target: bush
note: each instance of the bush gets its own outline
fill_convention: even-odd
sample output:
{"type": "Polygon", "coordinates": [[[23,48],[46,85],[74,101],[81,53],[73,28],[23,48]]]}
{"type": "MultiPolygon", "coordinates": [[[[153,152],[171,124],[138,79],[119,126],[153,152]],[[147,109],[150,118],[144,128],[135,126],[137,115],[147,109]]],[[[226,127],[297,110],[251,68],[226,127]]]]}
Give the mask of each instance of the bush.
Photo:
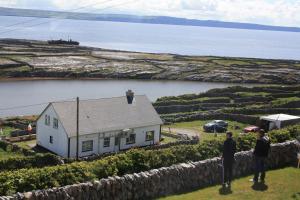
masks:
{"type": "Polygon", "coordinates": [[[0,171],[11,170],[19,169],[24,168],[40,167],[57,165],[62,164],[62,163],[61,159],[57,156],[49,153],[45,154],[37,154],[33,156],[23,157],[9,158],[4,160],[0,160],[0,171]]]}
{"type": "MultiPolygon", "coordinates": [[[[95,179],[105,178],[109,176],[118,175],[120,176],[129,173],[135,173],[151,169],[169,166],[178,163],[201,160],[215,157],[221,155],[223,144],[223,140],[219,139],[204,141],[196,145],[179,145],[164,149],[153,150],[137,149],[132,149],[124,153],[109,156],[102,159],[89,162],[84,161],[50,167],[26,169],[2,172],[0,174],[0,195],[7,195],[18,192],[62,186],[95,179]]],[[[292,139],[300,133],[300,125],[281,130],[271,131],[269,134],[272,142],[283,142],[292,139]]],[[[234,137],[237,142],[237,151],[243,151],[248,150],[254,147],[256,141],[255,134],[246,134],[234,137]]],[[[36,166],[45,164],[48,161],[45,156],[44,161],[35,161],[36,166]]],[[[20,162],[25,165],[25,163],[20,162]]]]}
{"type": "Polygon", "coordinates": [[[272,143],[280,143],[289,140],[295,139],[300,136],[300,125],[294,125],[296,126],[291,126],[283,129],[275,130],[269,132],[268,135],[269,136],[272,143]]]}

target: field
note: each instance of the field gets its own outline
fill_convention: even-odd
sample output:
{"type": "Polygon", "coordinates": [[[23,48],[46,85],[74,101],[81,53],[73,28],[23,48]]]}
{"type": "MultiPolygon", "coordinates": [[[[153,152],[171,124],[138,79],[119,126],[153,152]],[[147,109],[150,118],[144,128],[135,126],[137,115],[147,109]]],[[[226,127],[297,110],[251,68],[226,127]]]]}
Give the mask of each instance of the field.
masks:
{"type": "MultiPolygon", "coordinates": [[[[171,124],[181,122],[186,122],[200,120],[197,126],[194,126],[194,123],[188,123],[180,125],[171,125],[174,126],[188,126],[199,131],[199,127],[209,120],[215,120],[217,119],[229,121],[234,121],[242,123],[236,125],[241,127],[245,124],[258,125],[259,117],[264,115],[284,113],[285,114],[296,115],[300,115],[300,88],[298,84],[293,86],[263,86],[248,88],[238,86],[221,89],[212,89],[205,93],[195,94],[189,94],[177,96],[162,97],[158,99],[153,104],[157,111],[167,124],[171,124]]],[[[230,130],[234,132],[241,130],[230,130]]]]}
{"type": "MultiPolygon", "coordinates": [[[[168,132],[169,128],[170,128],[172,134],[181,133],[186,133],[192,135],[190,136],[197,135],[200,137],[200,140],[205,140],[212,139],[216,138],[214,133],[208,133],[203,130],[203,125],[211,121],[212,120],[195,120],[197,121],[185,122],[176,123],[169,125],[165,125],[162,127],[164,132],[168,132]]],[[[241,123],[234,121],[225,121],[228,122],[228,129],[226,130],[230,131],[235,135],[239,135],[248,124],[241,123]]],[[[225,138],[225,134],[221,133],[217,133],[217,137],[225,138]]]]}
{"type": "Polygon", "coordinates": [[[275,84],[300,84],[300,74],[299,61],[291,60],[279,60],[248,58],[238,58],[207,56],[188,56],[169,54],[159,54],[119,51],[68,45],[50,45],[44,41],[10,40],[0,40],[0,78],[26,78],[30,79],[35,78],[102,78],[150,79],[171,80],[184,80],[210,82],[260,83],[275,84]]]}
{"type": "Polygon", "coordinates": [[[251,200],[253,199],[268,200],[272,199],[281,200],[291,199],[298,200],[300,199],[300,170],[296,168],[290,168],[268,171],[265,185],[261,184],[254,188],[253,185],[249,180],[253,176],[244,177],[233,181],[231,191],[227,190],[223,190],[219,185],[217,186],[206,188],[188,193],[161,198],[161,200],[189,200],[212,199],[216,200],[220,199],[224,200],[228,199],[233,200],[251,200]]]}

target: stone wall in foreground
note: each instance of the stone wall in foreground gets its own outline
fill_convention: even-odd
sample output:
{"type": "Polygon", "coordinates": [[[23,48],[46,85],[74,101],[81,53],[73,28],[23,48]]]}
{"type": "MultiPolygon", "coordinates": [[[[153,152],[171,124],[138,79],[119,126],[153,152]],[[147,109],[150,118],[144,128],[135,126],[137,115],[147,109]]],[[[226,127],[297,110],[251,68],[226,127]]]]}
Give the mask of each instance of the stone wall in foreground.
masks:
{"type": "MultiPolygon", "coordinates": [[[[220,183],[222,169],[220,165],[221,161],[219,157],[202,161],[180,164],[139,173],[125,175],[121,177],[111,177],[97,181],[43,190],[34,191],[16,195],[12,197],[0,197],[0,200],[7,199],[22,199],[37,200],[44,199],[49,200],[74,199],[103,199],[107,200],[146,199],[151,199],[162,196],[188,191],[205,187],[220,183]]],[[[297,153],[299,150],[299,143],[294,141],[272,145],[270,154],[268,160],[268,168],[270,169],[293,165],[297,160],[297,153]]],[[[234,176],[237,177],[253,173],[253,158],[252,151],[238,152],[235,156],[234,176]]]]}

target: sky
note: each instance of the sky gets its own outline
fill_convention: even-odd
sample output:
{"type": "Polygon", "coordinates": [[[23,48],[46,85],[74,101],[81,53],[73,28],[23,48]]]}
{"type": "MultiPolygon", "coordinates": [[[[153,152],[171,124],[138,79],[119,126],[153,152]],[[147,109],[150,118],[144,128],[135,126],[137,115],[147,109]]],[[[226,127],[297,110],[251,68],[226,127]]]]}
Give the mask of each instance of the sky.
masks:
{"type": "Polygon", "coordinates": [[[291,26],[300,27],[300,0],[0,0],[0,6],[5,7],[20,8],[69,11],[101,13],[113,13],[141,15],[184,17],[184,18],[206,20],[215,20],[237,22],[257,23],[260,24],[284,26],[291,26]]]}

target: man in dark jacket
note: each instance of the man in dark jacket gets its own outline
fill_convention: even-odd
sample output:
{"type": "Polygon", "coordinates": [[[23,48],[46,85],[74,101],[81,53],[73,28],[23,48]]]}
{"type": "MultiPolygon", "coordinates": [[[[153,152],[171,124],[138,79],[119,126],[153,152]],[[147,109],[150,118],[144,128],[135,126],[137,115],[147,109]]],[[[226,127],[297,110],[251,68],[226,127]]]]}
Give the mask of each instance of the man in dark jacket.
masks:
{"type": "Polygon", "coordinates": [[[226,139],[223,146],[223,153],[222,157],[223,161],[223,175],[224,177],[223,182],[224,180],[223,185],[225,187],[227,183],[229,188],[231,186],[232,174],[232,169],[234,161],[234,155],[236,151],[236,143],[232,138],[232,132],[227,132],[226,135],[226,139]]]}
{"type": "Polygon", "coordinates": [[[257,136],[257,138],[256,145],[254,150],[255,164],[255,172],[254,177],[252,181],[257,184],[259,176],[260,174],[260,178],[261,182],[264,182],[265,178],[265,161],[268,156],[269,151],[270,147],[270,143],[269,139],[265,134],[264,130],[260,130],[257,136]]]}

